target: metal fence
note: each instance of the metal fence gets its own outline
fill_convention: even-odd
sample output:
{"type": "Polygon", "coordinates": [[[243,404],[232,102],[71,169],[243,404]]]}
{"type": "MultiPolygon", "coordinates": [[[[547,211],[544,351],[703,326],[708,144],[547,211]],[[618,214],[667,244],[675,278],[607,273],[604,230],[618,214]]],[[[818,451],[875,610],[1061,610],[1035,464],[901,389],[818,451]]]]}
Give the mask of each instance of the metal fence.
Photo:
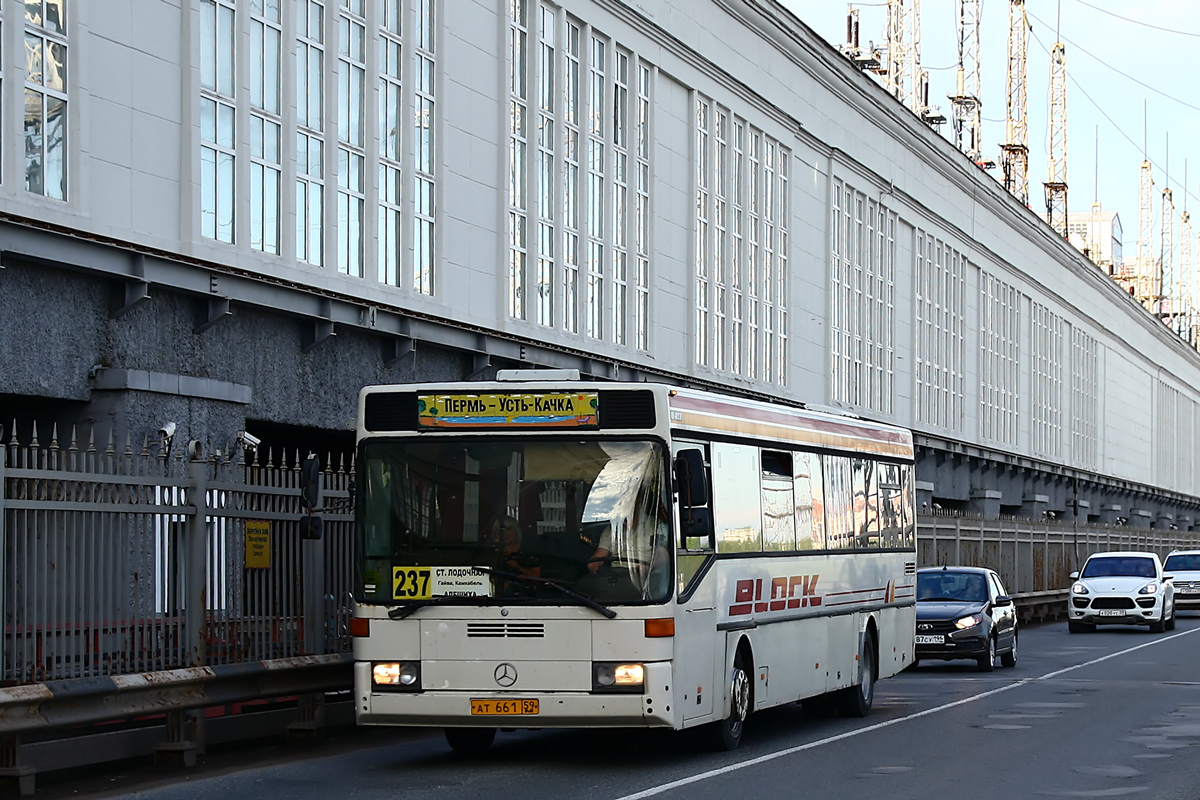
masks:
{"type": "Polygon", "coordinates": [[[36,428],[28,445],[19,445],[15,433],[0,451],[0,533],[2,537],[0,679],[6,685],[213,665],[348,651],[347,621],[352,611],[351,586],[354,541],[351,510],[347,506],[353,465],[327,466],[323,476],[325,504],[344,506],[326,515],[322,540],[300,539],[300,456],[247,462],[241,448],[231,457],[194,460],[143,444],[141,452],[80,442],[73,431],[65,448],[54,432],[48,444],[39,443],[36,428]]]}
{"type": "Polygon", "coordinates": [[[1200,549],[1200,532],[1164,529],[1141,529],[1119,526],[1092,526],[1017,518],[991,519],[946,515],[918,517],[918,566],[954,565],[984,566],[997,570],[1010,593],[1024,594],[1065,589],[1070,585],[1069,574],[1080,567],[1090,553],[1120,550],[1154,551],[1164,558],[1173,549],[1200,549]]]}

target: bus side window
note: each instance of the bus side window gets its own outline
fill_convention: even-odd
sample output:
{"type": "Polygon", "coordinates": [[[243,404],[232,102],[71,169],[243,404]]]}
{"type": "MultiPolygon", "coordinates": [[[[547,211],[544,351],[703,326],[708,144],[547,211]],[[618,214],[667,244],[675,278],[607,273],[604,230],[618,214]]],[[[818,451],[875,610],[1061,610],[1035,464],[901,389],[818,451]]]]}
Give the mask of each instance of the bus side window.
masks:
{"type": "Polygon", "coordinates": [[[915,547],[916,537],[916,530],[914,501],[915,493],[915,469],[913,465],[904,465],[900,467],[901,497],[900,507],[902,512],[901,522],[902,532],[901,546],[910,548],[915,547]]]}
{"type": "Polygon", "coordinates": [[[744,444],[714,443],[712,467],[713,510],[718,552],[758,552],[762,551],[760,466],[758,448],[744,444]]]}
{"type": "Polygon", "coordinates": [[[881,543],[885,547],[901,547],[903,538],[902,525],[903,517],[900,470],[900,465],[881,462],[878,466],[879,474],[879,502],[881,543]]]}
{"type": "Polygon", "coordinates": [[[827,548],[832,549],[848,549],[854,547],[854,516],[850,459],[842,456],[822,456],[825,475],[825,515],[827,526],[827,548]]]}
{"type": "Polygon", "coordinates": [[[875,464],[872,460],[863,458],[851,458],[853,489],[853,503],[855,538],[852,546],[859,548],[868,548],[879,547],[879,522],[875,464]]]}
{"type": "Polygon", "coordinates": [[[795,507],[793,479],[792,453],[764,449],[761,453],[762,479],[762,522],[764,551],[792,551],[796,549],[795,507]]]}
{"type": "Polygon", "coordinates": [[[821,459],[816,453],[801,453],[794,454],[794,486],[797,544],[799,550],[821,550],[826,548],[825,521],[821,459]]]}

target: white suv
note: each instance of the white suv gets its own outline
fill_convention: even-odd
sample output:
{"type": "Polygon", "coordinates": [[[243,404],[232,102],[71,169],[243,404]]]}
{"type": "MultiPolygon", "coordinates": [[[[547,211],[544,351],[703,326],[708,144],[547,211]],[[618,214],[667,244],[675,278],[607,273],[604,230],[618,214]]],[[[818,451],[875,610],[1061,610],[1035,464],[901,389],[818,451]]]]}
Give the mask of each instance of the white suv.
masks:
{"type": "Polygon", "coordinates": [[[1175,628],[1174,592],[1171,573],[1165,574],[1158,556],[1151,552],[1107,552],[1090,555],[1080,572],[1072,572],[1068,613],[1068,628],[1071,633],[1091,631],[1099,624],[1147,625],[1153,633],[1175,628]]]}
{"type": "Polygon", "coordinates": [[[1185,551],[1176,551],[1169,554],[1164,565],[1164,570],[1170,572],[1174,577],[1173,583],[1176,609],[1191,609],[1200,608],[1200,550],[1189,550],[1185,551]]]}

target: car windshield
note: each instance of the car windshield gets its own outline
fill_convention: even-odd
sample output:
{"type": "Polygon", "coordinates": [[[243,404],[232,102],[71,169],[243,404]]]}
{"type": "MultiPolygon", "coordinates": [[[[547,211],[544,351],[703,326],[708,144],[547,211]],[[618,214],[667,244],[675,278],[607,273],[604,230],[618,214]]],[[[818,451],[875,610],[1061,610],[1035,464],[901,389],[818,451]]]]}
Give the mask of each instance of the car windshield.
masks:
{"type": "Polygon", "coordinates": [[[671,554],[663,445],[647,441],[437,438],[429,436],[416,440],[364,442],[358,472],[363,476],[358,518],[362,548],[361,595],[366,602],[425,601],[479,603],[526,601],[577,603],[562,588],[604,604],[663,602],[670,593],[671,554]]]}
{"type": "Polygon", "coordinates": [[[1089,559],[1081,575],[1084,578],[1103,577],[1111,576],[1116,577],[1131,577],[1152,578],[1156,577],[1156,573],[1153,559],[1144,557],[1101,557],[1089,559]]]}
{"type": "Polygon", "coordinates": [[[1164,570],[1169,571],[1200,571],[1200,554],[1177,554],[1169,556],[1164,566],[1164,570]]]}
{"type": "Polygon", "coordinates": [[[945,570],[938,571],[917,574],[917,601],[956,601],[980,603],[988,601],[988,596],[984,574],[972,572],[957,572],[945,570]]]}

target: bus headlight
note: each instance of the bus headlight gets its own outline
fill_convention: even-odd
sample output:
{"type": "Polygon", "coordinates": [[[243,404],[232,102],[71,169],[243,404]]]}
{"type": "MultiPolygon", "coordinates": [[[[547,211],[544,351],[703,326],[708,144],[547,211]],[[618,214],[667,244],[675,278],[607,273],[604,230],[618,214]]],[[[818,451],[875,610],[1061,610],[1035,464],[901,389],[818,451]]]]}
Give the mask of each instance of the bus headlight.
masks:
{"type": "Polygon", "coordinates": [[[593,692],[618,692],[639,693],[643,692],[645,670],[643,665],[639,663],[597,662],[593,664],[593,692]]]}
{"type": "Polygon", "coordinates": [[[389,690],[420,691],[420,662],[410,661],[408,662],[382,662],[374,663],[372,667],[372,680],[375,687],[389,690]]]}

